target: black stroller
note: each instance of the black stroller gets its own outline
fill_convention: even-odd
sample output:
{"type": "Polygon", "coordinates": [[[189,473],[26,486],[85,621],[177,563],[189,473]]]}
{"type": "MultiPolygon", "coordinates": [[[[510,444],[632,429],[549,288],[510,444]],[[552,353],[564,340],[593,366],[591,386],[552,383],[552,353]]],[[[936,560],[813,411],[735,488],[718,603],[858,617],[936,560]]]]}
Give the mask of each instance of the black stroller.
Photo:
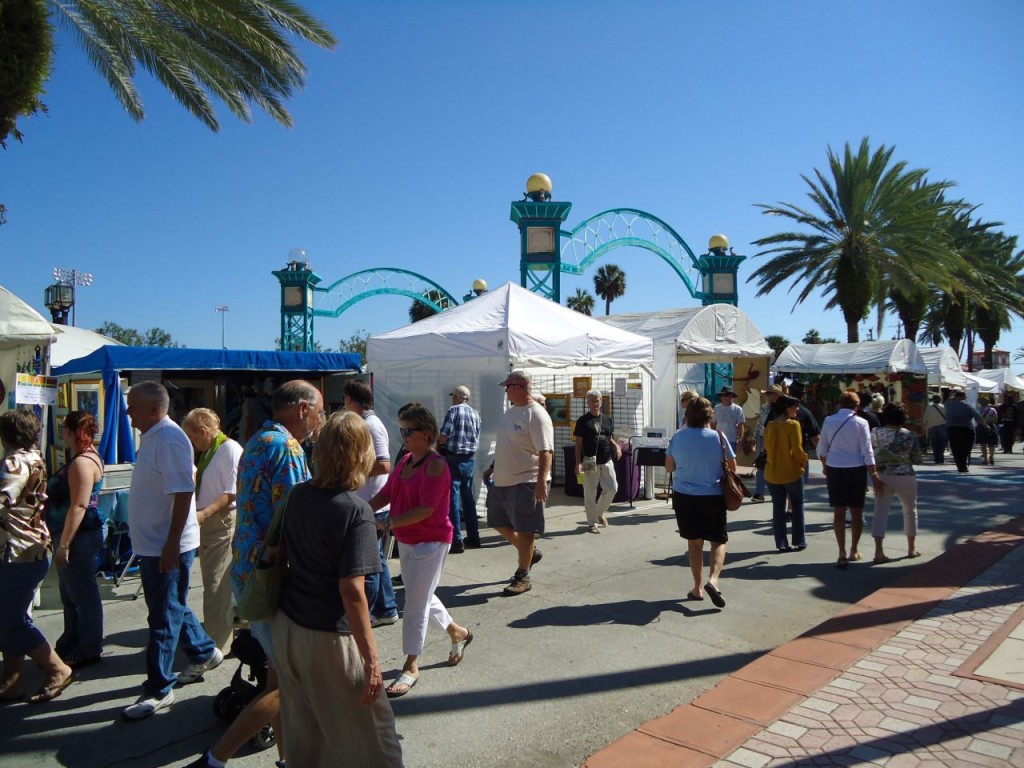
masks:
{"type": "MultiPolygon", "coordinates": [[[[227,723],[231,723],[239,714],[267,685],[266,656],[262,647],[247,628],[236,631],[232,646],[232,650],[240,663],[231,680],[230,685],[219,692],[213,701],[213,711],[217,717],[227,723]]],[[[251,741],[253,745],[259,749],[267,749],[275,744],[276,739],[272,726],[266,723],[251,741]]]]}

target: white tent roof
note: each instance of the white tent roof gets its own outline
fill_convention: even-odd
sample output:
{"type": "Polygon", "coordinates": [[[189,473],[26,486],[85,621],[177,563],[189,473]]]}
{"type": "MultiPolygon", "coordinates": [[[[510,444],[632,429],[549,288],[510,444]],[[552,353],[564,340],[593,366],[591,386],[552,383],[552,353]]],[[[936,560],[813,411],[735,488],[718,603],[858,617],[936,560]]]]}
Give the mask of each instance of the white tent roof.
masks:
{"type": "Polygon", "coordinates": [[[955,351],[950,346],[938,347],[925,347],[919,346],[918,351],[928,369],[928,384],[935,386],[940,385],[955,386],[967,388],[968,380],[964,374],[960,360],[955,351]]]}
{"type": "Polygon", "coordinates": [[[981,377],[976,374],[966,373],[965,371],[964,376],[967,383],[964,388],[968,393],[969,399],[976,399],[976,393],[974,398],[969,397],[971,392],[988,394],[998,392],[1000,388],[998,383],[981,377]]]}
{"type": "Polygon", "coordinates": [[[850,344],[835,343],[790,345],[781,354],[774,365],[777,370],[788,373],[852,374],[863,373],[900,373],[905,372],[925,374],[929,371],[914,343],[908,339],[891,341],[873,341],[850,344]]]}
{"type": "Polygon", "coordinates": [[[505,357],[515,366],[563,367],[582,363],[624,366],[651,365],[653,358],[653,344],[651,340],[605,324],[539,296],[515,284],[507,283],[462,305],[390,332],[372,336],[367,341],[367,359],[374,365],[413,360],[505,357]]]}
{"type": "Polygon", "coordinates": [[[998,391],[1005,391],[1009,388],[1011,389],[1024,390],[1024,378],[1015,374],[1008,368],[1001,368],[973,372],[976,377],[995,383],[998,387],[998,391]]]}
{"type": "Polygon", "coordinates": [[[103,335],[87,329],[70,326],[58,326],[60,333],[51,347],[50,359],[52,368],[56,368],[68,362],[88,355],[101,347],[109,345],[118,346],[123,346],[123,344],[103,335]]]}
{"type": "Polygon", "coordinates": [[[55,337],[59,332],[33,308],[5,288],[0,285],[0,348],[9,348],[24,345],[46,343],[55,337]]]}
{"type": "Polygon", "coordinates": [[[657,342],[674,341],[678,355],[687,358],[687,362],[719,362],[748,357],[771,357],[773,353],[763,336],[746,313],[733,305],[715,304],[708,306],[666,310],[650,313],[627,313],[601,318],[609,325],[653,339],[657,342]]]}

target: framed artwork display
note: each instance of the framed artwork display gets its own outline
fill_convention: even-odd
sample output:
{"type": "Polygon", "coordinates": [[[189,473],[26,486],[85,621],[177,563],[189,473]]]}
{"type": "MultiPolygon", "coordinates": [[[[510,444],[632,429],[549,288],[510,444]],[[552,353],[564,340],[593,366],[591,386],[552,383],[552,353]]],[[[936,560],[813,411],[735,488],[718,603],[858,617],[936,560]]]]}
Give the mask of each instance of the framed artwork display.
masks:
{"type": "Polygon", "coordinates": [[[83,411],[92,414],[96,420],[98,433],[96,438],[98,442],[103,429],[104,419],[102,382],[98,380],[71,381],[71,397],[69,405],[71,410],[83,411]]]}
{"type": "Polygon", "coordinates": [[[602,413],[611,417],[612,413],[612,405],[611,396],[607,394],[602,396],[602,413]]]}
{"type": "Polygon", "coordinates": [[[176,378],[169,378],[162,380],[170,395],[171,405],[170,417],[179,424],[188,412],[195,408],[203,407],[215,410],[215,399],[216,389],[214,380],[176,378]]]}
{"type": "Polygon", "coordinates": [[[545,406],[554,426],[570,426],[570,396],[567,394],[545,394],[544,396],[546,401],[545,406]]]}
{"type": "Polygon", "coordinates": [[[573,398],[584,398],[587,392],[592,389],[592,377],[587,376],[585,377],[573,377],[573,398]]]}

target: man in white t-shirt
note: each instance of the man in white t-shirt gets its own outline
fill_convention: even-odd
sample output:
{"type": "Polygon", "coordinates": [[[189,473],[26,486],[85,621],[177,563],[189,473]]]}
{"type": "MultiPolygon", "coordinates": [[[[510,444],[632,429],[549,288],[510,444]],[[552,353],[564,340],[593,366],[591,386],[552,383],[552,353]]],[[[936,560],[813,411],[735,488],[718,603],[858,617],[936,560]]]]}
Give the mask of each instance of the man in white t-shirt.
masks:
{"type": "MultiPolygon", "coordinates": [[[[362,416],[372,436],[375,454],[375,462],[365,483],[356,493],[362,500],[369,501],[385,486],[391,467],[388,433],[385,426],[373,409],[373,393],[368,383],[360,379],[351,379],[344,386],[344,403],[347,410],[362,416]]],[[[382,569],[380,573],[367,574],[364,578],[364,586],[368,601],[372,627],[394,624],[399,617],[392,579],[382,547],[383,539],[378,539],[382,569]]],[[[377,512],[378,517],[386,517],[389,508],[389,504],[377,512]]]]}
{"type": "Polygon", "coordinates": [[[727,387],[723,387],[719,393],[720,403],[714,407],[711,427],[722,432],[735,453],[739,442],[743,438],[745,431],[745,418],[742,407],[735,403],[736,393],[727,387]]]}
{"type": "Polygon", "coordinates": [[[498,428],[494,462],[482,475],[486,483],[493,475],[494,483],[487,495],[488,524],[516,548],[518,555],[518,567],[510,583],[504,590],[505,595],[518,595],[531,589],[530,569],[542,556],[535,546],[536,536],[545,532],[544,505],[547,499],[554,447],[553,426],[548,412],[535,402],[531,394],[532,379],[526,371],[514,370],[500,385],[506,387],[506,395],[512,407],[505,412],[498,428]]]}
{"type": "Polygon", "coordinates": [[[194,496],[193,448],[184,432],[168,417],[169,397],[166,389],[158,382],[146,381],[131,387],[127,398],[128,412],[133,427],[142,433],[129,493],[129,526],[134,554],[138,557],[147,608],[149,632],[146,654],[147,677],[139,700],[122,711],[127,720],[141,720],[174,702],[174,685],[194,682],[223,661],[223,655],[186,603],[190,572],[200,541],[194,496]],[[179,639],[183,640],[190,666],[176,677],[172,670],[179,639]]]}

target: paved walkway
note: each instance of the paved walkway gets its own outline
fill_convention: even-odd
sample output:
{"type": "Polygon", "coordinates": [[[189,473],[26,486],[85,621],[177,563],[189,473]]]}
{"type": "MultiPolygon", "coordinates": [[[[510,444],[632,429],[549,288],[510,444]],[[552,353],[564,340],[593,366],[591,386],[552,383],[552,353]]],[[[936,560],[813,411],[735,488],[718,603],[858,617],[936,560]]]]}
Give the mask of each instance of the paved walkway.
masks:
{"type": "Polygon", "coordinates": [[[668,768],[880,765],[903,768],[914,766],[1024,766],[1024,553],[1024,521],[1024,516],[956,547],[722,680],[717,686],[664,717],[648,722],[585,761],[586,768],[668,768]]]}

